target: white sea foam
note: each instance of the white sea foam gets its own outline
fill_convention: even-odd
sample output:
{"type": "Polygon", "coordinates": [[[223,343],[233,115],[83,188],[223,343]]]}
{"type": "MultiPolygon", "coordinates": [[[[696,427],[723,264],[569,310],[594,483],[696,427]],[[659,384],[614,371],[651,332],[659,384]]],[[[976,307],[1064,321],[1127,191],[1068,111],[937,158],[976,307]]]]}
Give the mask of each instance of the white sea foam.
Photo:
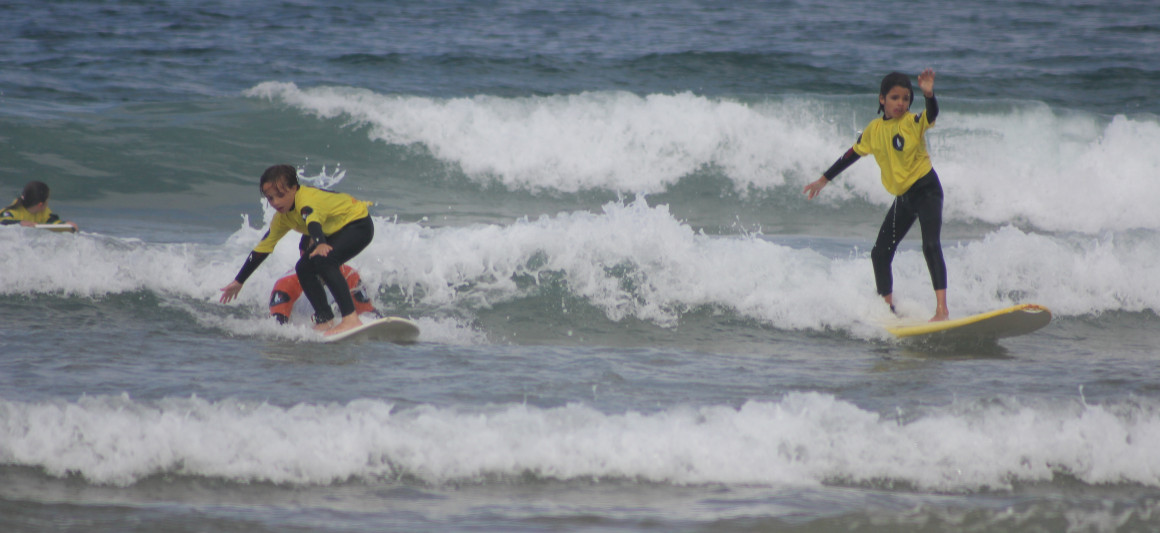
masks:
{"type": "MultiPolygon", "coordinates": [[[[376,219],[376,240],[352,262],[373,295],[396,290],[434,316],[468,316],[482,309],[528,296],[541,280],[563,281],[568,291],[602,310],[611,321],[634,317],[665,326],[677,325],[683,312],[706,307],[725,310],[785,329],[838,328],[866,338],[883,335],[875,322],[887,313],[876,294],[866,249],[828,256],[812,249],[789,246],[759,235],[725,237],[700,234],[671,215],[665,205],[650,206],[643,198],[627,203],[608,203],[600,213],[581,211],[514,221],[510,224],[436,228],[376,219]]],[[[1026,301],[1044,304],[1061,316],[1079,316],[1110,311],[1160,310],[1160,281],[1154,274],[1160,248],[1154,232],[1108,233],[1100,237],[1044,235],[1006,226],[979,240],[945,246],[955,314],[966,314],[1026,301]]],[[[43,293],[89,296],[145,290],[180,300],[214,302],[263,230],[245,225],[222,245],[150,243],[85,234],[63,235],[21,229],[0,231],[0,275],[4,294],[43,293]]],[[[270,287],[297,259],[296,244],[287,239],[247,283],[236,304],[253,310],[255,320],[265,316],[270,287]]],[[[934,304],[923,255],[912,247],[901,250],[895,261],[896,296],[908,305],[929,308],[934,304]]],[[[208,324],[237,333],[266,334],[264,327],[244,325],[191,305],[190,311],[208,324]]],[[[449,333],[464,326],[454,321],[445,325],[449,333]]]]}
{"type": "Polygon", "coordinates": [[[567,191],[602,188],[632,192],[657,192],[706,165],[721,166],[742,185],[780,185],[784,170],[811,163],[806,157],[822,143],[817,131],[808,134],[809,125],[787,132],[782,126],[801,117],[797,105],[766,105],[757,111],[740,103],[707,100],[690,94],[638,96],[620,92],[512,99],[485,96],[444,100],[417,97],[380,95],[366,90],[330,87],[302,90],[289,83],[264,83],[246,92],[251,96],[275,98],[324,118],[345,117],[353,124],[368,127],[371,138],[391,144],[423,146],[438,158],[457,163],[468,175],[481,180],[498,180],[512,188],[567,191]],[[770,145],[779,145],[784,152],[771,152],[770,145]]]}
{"type": "Polygon", "coordinates": [[[326,484],[352,479],[393,479],[406,474],[434,484],[531,475],[560,480],[624,478],[679,484],[716,483],[805,486],[831,482],[853,483],[906,482],[924,490],[968,491],[1009,488],[1012,482],[1046,481],[1061,473],[1091,484],[1134,483],[1160,488],[1160,458],[1153,449],[1160,434],[1160,415],[1154,402],[1141,400],[1121,405],[1088,405],[1079,401],[1027,406],[1012,400],[935,408],[900,421],[821,393],[791,393],[777,401],[751,401],[740,407],[676,407],[654,413],[603,413],[579,404],[543,409],[519,404],[470,409],[425,406],[401,410],[378,400],[359,400],[344,404],[278,406],[194,398],[139,401],[124,395],[35,403],[0,400],[0,463],[33,466],[57,476],[78,474],[96,483],[127,485],[156,473],[207,476],[242,482],[326,484]]]}
{"type": "MultiPolygon", "coordinates": [[[[482,97],[447,99],[385,95],[362,89],[327,87],[302,89],[291,83],[266,82],[247,91],[250,96],[271,99],[323,118],[345,118],[350,124],[367,128],[370,138],[389,144],[422,147],[438,159],[456,164],[472,179],[501,182],[509,188],[571,192],[599,188],[632,193],[661,192],[691,173],[707,167],[719,168],[739,191],[776,188],[788,184],[793,192],[814,178],[851,145],[858,131],[872,118],[869,107],[801,96],[752,102],[682,93],[641,96],[614,91],[562,96],[516,98],[482,97]]],[[[1060,114],[1041,104],[1004,105],[992,111],[957,111],[953,94],[944,95],[941,114],[928,139],[932,157],[946,190],[946,217],[951,220],[978,220],[994,223],[1029,223],[1042,230],[1098,233],[1105,230],[1160,229],[1160,210],[1153,208],[1160,199],[1160,153],[1149,148],[1160,142],[1160,122],[1152,115],[1108,118],[1082,114],[1060,114]]],[[[822,197],[823,202],[843,202],[856,197],[887,205],[891,199],[879,184],[877,164],[864,160],[847,171],[822,197]]]]}
{"type": "Polygon", "coordinates": [[[949,113],[932,132],[932,157],[944,183],[949,215],[958,218],[973,217],[994,223],[1023,220],[1045,230],[1095,233],[1133,228],[1160,229],[1160,210],[1152,208],[1160,199],[1160,182],[1153,178],[1160,174],[1160,154],[1149,147],[1160,140],[1160,124],[1155,117],[1131,119],[1120,115],[1108,121],[1089,115],[1057,115],[1043,105],[1002,115],[960,115],[949,113]]]}

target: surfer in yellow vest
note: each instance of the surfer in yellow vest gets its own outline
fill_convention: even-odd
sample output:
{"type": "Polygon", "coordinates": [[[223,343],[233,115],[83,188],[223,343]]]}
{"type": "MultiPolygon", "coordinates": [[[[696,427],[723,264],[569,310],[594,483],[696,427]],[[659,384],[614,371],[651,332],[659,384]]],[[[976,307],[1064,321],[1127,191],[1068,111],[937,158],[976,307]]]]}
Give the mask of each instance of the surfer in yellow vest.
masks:
{"type": "MultiPolygon", "coordinates": [[[[303,291],[296,272],[292,270],[276,281],[271,292],[269,306],[271,315],[281,324],[289,323],[294,309],[303,291]]],[[[377,317],[382,317],[374,307],[361,280],[359,273],[352,266],[344,264],[341,269],[351,293],[356,310],[360,315],[367,314],[377,317]]],[[[299,247],[300,255],[305,255],[310,248],[311,240],[309,236],[303,235],[300,240],[299,247]]]]}
{"type": "Polygon", "coordinates": [[[25,186],[20,196],[0,212],[0,225],[17,225],[32,227],[39,224],[70,225],[75,231],[78,227],[75,223],[61,220],[59,216],[53,213],[47,204],[50,192],[49,188],[45,183],[38,181],[30,181],[25,186]]]}
{"type": "Polygon", "coordinates": [[[315,329],[328,336],[355,328],[362,324],[355,307],[350,289],[340,267],[362,251],[373,240],[374,226],[368,212],[367,202],[360,201],[349,195],[306,186],[299,186],[296,169],[288,164],[268,167],[259,180],[260,190],[276,212],[264,237],[247,257],[235,279],[222,289],[221,302],[226,304],[236,298],[244,283],[273,250],[280,239],[292,230],[311,237],[309,251],[297,262],[295,269],[303,291],[314,310],[315,329]],[[336,325],[334,314],[327,300],[326,289],[330,291],[341,312],[341,319],[336,325]]]}
{"type": "Polygon", "coordinates": [[[934,93],[935,72],[928,68],[918,75],[918,83],[925,100],[925,110],[918,116],[909,111],[914,95],[909,76],[895,71],[884,77],[880,85],[879,112],[884,115],[869,122],[855,144],[815,181],[805,186],[802,193],[812,200],[830,181],[864,155],[873,154],[880,168],[882,185],[896,198],[884,219],[871,254],[878,294],[893,308],[891,264],[899,243],[917,219],[920,225],[922,237],[922,248],[936,296],[936,309],[931,321],[947,320],[949,313],[946,299],[947,273],[941,247],[941,235],[943,196],[942,186],[930,160],[926,147],[925,132],[934,125],[938,112],[938,105],[934,93]]]}

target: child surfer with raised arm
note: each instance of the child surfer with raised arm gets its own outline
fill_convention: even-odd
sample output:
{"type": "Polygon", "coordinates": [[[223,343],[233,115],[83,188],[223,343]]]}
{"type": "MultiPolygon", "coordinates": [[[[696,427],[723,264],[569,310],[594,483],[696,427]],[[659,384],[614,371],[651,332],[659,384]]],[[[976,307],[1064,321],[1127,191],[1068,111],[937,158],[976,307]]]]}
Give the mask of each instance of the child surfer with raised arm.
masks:
{"type": "Polygon", "coordinates": [[[909,76],[895,71],[884,77],[880,85],[879,111],[883,116],[875,119],[866,126],[856,143],[817,180],[805,186],[802,192],[812,200],[830,181],[864,155],[873,154],[880,168],[882,185],[896,198],[886,215],[871,253],[878,293],[893,310],[892,279],[891,266],[898,244],[916,220],[920,223],[923,251],[936,297],[936,309],[931,321],[947,320],[949,313],[946,299],[947,273],[940,242],[941,235],[943,196],[942,186],[927,153],[925,134],[934,124],[939,111],[934,93],[935,72],[928,67],[917,78],[925,100],[925,109],[920,116],[909,112],[914,95],[909,76]]]}

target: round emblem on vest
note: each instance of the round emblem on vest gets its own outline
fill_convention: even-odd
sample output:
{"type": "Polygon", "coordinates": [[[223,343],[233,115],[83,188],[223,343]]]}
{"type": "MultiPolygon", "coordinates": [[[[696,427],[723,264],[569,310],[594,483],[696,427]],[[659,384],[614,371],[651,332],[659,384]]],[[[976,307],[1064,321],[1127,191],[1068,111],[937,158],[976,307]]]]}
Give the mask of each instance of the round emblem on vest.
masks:
{"type": "Polygon", "coordinates": [[[896,151],[902,151],[905,143],[904,138],[899,134],[897,134],[893,137],[892,142],[893,146],[896,151]]]}

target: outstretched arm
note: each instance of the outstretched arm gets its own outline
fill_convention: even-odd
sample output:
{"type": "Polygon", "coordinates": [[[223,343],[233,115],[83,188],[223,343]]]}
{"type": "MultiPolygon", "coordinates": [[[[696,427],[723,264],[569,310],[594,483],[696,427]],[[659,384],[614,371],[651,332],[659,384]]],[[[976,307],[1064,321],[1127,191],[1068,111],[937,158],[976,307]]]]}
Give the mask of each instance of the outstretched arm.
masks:
{"type": "Polygon", "coordinates": [[[233,281],[221,289],[222,294],[220,300],[221,303],[228,303],[236,298],[246,280],[270,254],[253,251],[246,257],[248,258],[233,281]]]}
{"type": "Polygon", "coordinates": [[[828,169],[823,174],[819,179],[806,185],[803,189],[803,193],[807,196],[807,199],[812,199],[818,195],[823,188],[839,174],[855,162],[861,157],[851,148],[828,169]]]}

